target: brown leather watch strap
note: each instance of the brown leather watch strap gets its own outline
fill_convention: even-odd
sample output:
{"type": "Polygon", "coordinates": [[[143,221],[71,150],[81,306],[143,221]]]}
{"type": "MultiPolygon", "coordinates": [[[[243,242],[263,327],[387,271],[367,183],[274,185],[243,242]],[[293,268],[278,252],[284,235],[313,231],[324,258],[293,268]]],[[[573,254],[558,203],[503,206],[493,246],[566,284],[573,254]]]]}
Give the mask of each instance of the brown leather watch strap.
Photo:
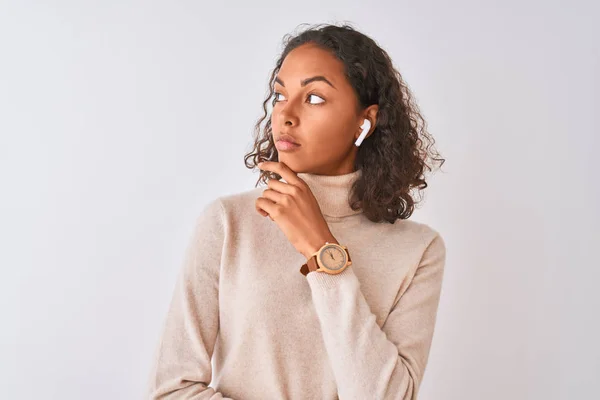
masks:
{"type": "Polygon", "coordinates": [[[300,272],[305,276],[310,272],[314,271],[318,269],[318,265],[316,259],[317,255],[314,255],[308,259],[307,263],[303,264],[301,268],[300,267],[300,272]]]}

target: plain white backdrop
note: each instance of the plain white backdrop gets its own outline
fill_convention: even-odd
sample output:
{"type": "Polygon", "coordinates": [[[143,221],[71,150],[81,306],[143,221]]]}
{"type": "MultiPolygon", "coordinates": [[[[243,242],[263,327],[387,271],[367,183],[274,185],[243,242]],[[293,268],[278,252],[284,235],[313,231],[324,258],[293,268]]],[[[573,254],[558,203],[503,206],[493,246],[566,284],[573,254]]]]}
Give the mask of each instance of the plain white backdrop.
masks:
{"type": "Polygon", "coordinates": [[[270,71],[281,48],[281,38],[304,24],[350,22],[388,51],[416,98],[446,164],[430,179],[424,202],[411,218],[430,224],[442,233],[447,243],[448,257],[436,331],[420,397],[424,400],[600,399],[600,261],[600,202],[597,154],[599,146],[600,5],[592,1],[407,2],[403,1],[204,2],[196,1],[21,1],[0,1],[0,361],[1,399],[121,400],[142,399],[152,357],[194,219],[205,204],[217,196],[252,189],[259,174],[244,167],[243,156],[251,147],[253,125],[261,115],[270,71]]]}

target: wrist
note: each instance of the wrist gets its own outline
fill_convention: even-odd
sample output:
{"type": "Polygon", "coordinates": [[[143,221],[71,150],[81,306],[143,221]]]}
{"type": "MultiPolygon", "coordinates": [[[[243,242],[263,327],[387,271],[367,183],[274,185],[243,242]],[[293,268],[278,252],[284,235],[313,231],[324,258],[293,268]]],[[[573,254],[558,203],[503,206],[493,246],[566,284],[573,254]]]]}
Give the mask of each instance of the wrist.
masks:
{"type": "Polygon", "coordinates": [[[326,242],[340,244],[332,234],[318,238],[312,240],[307,248],[302,254],[309,260],[315,252],[316,253],[322,246],[326,244],[326,242]]]}

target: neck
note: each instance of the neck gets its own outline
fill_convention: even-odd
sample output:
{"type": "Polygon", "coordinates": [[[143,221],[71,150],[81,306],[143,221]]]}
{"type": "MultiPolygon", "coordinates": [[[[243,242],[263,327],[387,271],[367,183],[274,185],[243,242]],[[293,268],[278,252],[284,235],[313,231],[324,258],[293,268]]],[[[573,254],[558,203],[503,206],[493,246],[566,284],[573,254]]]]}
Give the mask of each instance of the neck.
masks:
{"type": "Polygon", "coordinates": [[[340,175],[321,175],[305,172],[297,173],[298,177],[306,182],[315,197],[324,216],[338,218],[359,214],[363,210],[351,210],[349,199],[351,192],[352,186],[357,179],[362,175],[362,170],[360,169],[352,172],[340,175]]]}

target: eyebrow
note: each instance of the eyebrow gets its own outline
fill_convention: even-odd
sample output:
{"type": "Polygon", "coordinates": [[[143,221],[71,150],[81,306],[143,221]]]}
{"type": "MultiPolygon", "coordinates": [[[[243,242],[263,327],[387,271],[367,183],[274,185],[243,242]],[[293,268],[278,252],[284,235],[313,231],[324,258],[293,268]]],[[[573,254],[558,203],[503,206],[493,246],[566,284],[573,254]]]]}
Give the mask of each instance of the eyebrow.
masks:
{"type": "MultiPolygon", "coordinates": [[[[326,83],[332,87],[337,90],[335,87],[328,79],[321,75],[317,75],[319,76],[314,76],[310,78],[305,79],[301,81],[301,86],[303,87],[312,82],[318,81],[322,81],[326,83]]],[[[285,85],[283,81],[278,77],[276,77],[274,81],[278,83],[285,87],[285,85]]]]}

